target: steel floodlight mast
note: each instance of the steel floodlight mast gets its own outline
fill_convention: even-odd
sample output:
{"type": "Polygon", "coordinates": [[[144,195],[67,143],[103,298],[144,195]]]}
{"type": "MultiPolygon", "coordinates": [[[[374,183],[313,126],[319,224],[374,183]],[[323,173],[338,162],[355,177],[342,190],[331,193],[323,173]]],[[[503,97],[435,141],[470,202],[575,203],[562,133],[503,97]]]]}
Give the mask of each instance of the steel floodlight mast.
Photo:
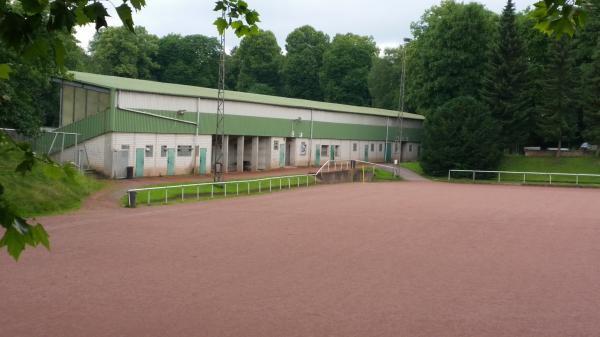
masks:
{"type": "MultiPolygon", "coordinates": [[[[223,171],[224,153],[225,125],[224,127],[225,119],[225,31],[220,36],[220,43],[221,47],[219,64],[218,85],[217,110],[216,120],[215,143],[213,153],[213,174],[215,183],[223,180],[223,171]]],[[[221,18],[226,19],[226,13],[223,9],[221,18]]]]}

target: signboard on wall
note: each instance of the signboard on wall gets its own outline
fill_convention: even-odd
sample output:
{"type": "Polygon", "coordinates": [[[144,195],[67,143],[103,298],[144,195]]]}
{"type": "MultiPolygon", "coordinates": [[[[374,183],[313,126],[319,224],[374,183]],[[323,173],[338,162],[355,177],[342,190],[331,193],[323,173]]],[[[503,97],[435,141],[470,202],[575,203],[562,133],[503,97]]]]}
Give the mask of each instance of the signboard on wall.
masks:
{"type": "Polygon", "coordinates": [[[302,156],[306,156],[307,152],[307,143],[305,142],[301,142],[300,149],[300,155],[302,156]]]}

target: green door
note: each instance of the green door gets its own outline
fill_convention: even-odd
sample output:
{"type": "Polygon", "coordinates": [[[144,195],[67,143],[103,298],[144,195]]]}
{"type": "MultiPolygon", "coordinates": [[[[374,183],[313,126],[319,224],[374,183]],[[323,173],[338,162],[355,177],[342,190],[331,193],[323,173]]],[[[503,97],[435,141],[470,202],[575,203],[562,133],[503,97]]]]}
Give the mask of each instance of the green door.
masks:
{"type": "Polygon", "coordinates": [[[171,176],[175,175],[175,149],[170,148],[170,149],[167,150],[167,175],[171,176]]]}
{"type": "Polygon", "coordinates": [[[335,149],[334,145],[330,145],[330,160],[335,160],[335,149]]]}
{"type": "Polygon", "coordinates": [[[200,157],[199,162],[199,174],[201,175],[205,175],[207,172],[206,167],[206,159],[207,149],[205,148],[200,148],[199,157],[200,157]]]}
{"type": "Polygon", "coordinates": [[[367,143],[364,147],[364,161],[367,161],[368,163],[368,160],[369,146],[367,143]]]}
{"type": "Polygon", "coordinates": [[[283,168],[284,166],[285,168],[285,143],[283,144],[281,144],[279,148],[279,167],[283,168]]]}
{"type": "Polygon", "coordinates": [[[137,148],[136,151],[136,163],[135,176],[138,177],[143,177],[144,175],[144,163],[145,149],[143,148],[137,148]]]}
{"type": "Polygon", "coordinates": [[[392,154],[391,149],[392,151],[391,143],[386,143],[385,146],[385,162],[389,163],[390,162],[392,161],[392,154]]]}
{"type": "Polygon", "coordinates": [[[320,166],[320,146],[318,143],[315,148],[315,166],[320,166]]]}

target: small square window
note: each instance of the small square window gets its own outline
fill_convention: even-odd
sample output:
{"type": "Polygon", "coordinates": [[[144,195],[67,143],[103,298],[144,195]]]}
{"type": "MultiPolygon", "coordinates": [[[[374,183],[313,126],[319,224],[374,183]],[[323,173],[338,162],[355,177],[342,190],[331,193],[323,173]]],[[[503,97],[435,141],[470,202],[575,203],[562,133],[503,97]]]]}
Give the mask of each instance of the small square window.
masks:
{"type": "Polygon", "coordinates": [[[279,151],[279,141],[275,140],[273,144],[273,150],[277,151],[278,149],[279,151]]]}
{"type": "Polygon", "coordinates": [[[145,150],[145,157],[153,157],[153,145],[146,145],[145,150]]]}
{"type": "Polygon", "coordinates": [[[379,152],[382,152],[383,150],[383,145],[381,144],[379,144],[379,152]]]}
{"type": "Polygon", "coordinates": [[[356,152],[358,147],[357,144],[358,143],[353,143],[353,152],[356,152]]]}
{"type": "Polygon", "coordinates": [[[328,146],[326,145],[322,145],[321,148],[321,156],[327,156],[328,154],[328,146]]]}
{"type": "Polygon", "coordinates": [[[180,157],[190,157],[192,152],[192,146],[190,145],[178,145],[177,148],[177,155],[180,157]]]}
{"type": "Polygon", "coordinates": [[[371,152],[374,152],[375,150],[375,144],[372,143],[371,146],[371,152]]]}
{"type": "Polygon", "coordinates": [[[121,150],[129,150],[130,148],[130,146],[128,145],[121,145],[121,150]]]}
{"type": "Polygon", "coordinates": [[[161,157],[167,157],[168,148],[167,145],[162,145],[161,148],[161,157]]]}

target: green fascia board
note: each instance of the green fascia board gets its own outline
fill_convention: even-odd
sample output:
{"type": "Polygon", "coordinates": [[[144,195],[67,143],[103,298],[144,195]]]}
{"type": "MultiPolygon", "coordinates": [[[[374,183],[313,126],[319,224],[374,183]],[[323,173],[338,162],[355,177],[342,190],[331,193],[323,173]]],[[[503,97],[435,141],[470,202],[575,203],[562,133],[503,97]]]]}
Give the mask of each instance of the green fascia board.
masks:
{"type": "MultiPolygon", "coordinates": [[[[112,89],[159,94],[170,95],[217,99],[217,90],[215,89],[152,81],[80,72],[70,72],[76,82],[112,89]]],[[[225,91],[225,100],[242,102],[264,104],[336,112],[340,112],[387,117],[399,117],[399,111],[349,105],[290,98],[233,91],[225,91]]],[[[424,116],[410,113],[403,113],[403,117],[407,119],[424,120],[424,116]]]]}
{"type": "MultiPolygon", "coordinates": [[[[271,137],[292,137],[292,129],[295,137],[310,138],[311,121],[295,121],[287,119],[257,117],[253,116],[225,115],[225,134],[232,135],[237,135],[271,137]]],[[[181,116],[172,111],[150,110],[139,110],[145,112],[170,118],[165,119],[119,110],[117,121],[118,128],[114,131],[125,132],[187,133],[194,134],[195,126],[186,123],[195,122],[197,117],[195,113],[187,113],[181,116]],[[185,123],[177,122],[172,119],[179,119],[185,123]],[[152,121],[143,121],[147,117],[152,121]]],[[[377,126],[323,122],[313,122],[313,139],[328,139],[376,141],[385,141],[386,133],[386,126],[377,126]]],[[[200,124],[198,130],[199,134],[206,135],[211,135],[215,133],[216,121],[216,114],[200,113],[200,124]]],[[[404,128],[403,137],[405,141],[421,141],[421,132],[419,128],[404,128]]],[[[388,140],[393,142],[395,135],[394,130],[389,130],[388,140]]]]}

